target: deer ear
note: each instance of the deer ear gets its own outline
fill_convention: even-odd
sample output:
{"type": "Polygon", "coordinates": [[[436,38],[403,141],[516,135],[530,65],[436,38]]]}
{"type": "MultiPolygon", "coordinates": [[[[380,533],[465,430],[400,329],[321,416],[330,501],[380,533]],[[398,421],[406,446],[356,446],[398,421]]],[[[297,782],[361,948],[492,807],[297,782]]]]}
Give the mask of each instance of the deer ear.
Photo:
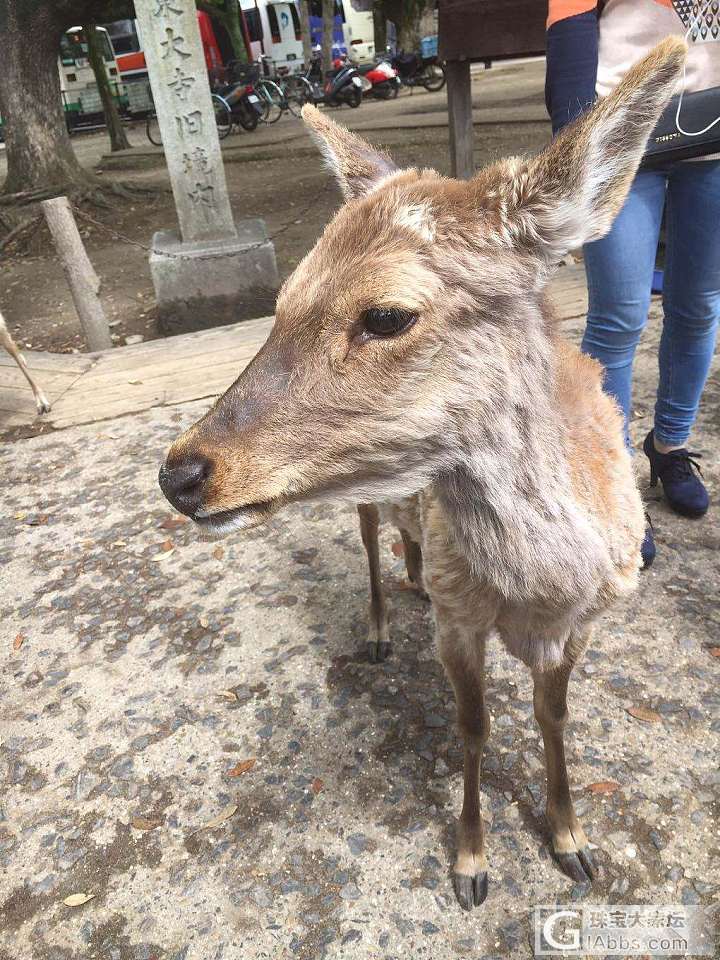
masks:
{"type": "Polygon", "coordinates": [[[380,181],[398,169],[390,157],[374,148],[362,139],[328,118],[314,106],[307,104],[302,108],[302,117],[331,170],[337,179],[346,199],[355,199],[365,195],[377,186],[380,181]]]}
{"type": "Polygon", "coordinates": [[[554,265],[568,251],[607,234],[623,204],[644,152],[649,135],[680,80],[687,49],[684,39],[670,37],[657,46],[631,69],[613,92],[601,100],[584,116],[566,128],[544,152],[515,171],[510,187],[511,199],[505,206],[507,220],[504,233],[541,251],[549,265],[554,265]]]}

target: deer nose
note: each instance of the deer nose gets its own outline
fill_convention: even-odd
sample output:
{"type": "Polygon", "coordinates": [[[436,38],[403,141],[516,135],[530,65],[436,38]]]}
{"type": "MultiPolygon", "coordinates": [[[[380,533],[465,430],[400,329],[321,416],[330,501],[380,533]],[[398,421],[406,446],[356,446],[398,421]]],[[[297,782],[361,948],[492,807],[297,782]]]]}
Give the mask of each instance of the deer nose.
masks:
{"type": "Polygon", "coordinates": [[[166,463],[160,468],[158,480],[162,491],[171,504],[181,512],[191,517],[196,513],[202,502],[203,493],[206,482],[211,472],[211,462],[204,457],[195,455],[184,458],[179,462],[170,466],[166,463]]]}

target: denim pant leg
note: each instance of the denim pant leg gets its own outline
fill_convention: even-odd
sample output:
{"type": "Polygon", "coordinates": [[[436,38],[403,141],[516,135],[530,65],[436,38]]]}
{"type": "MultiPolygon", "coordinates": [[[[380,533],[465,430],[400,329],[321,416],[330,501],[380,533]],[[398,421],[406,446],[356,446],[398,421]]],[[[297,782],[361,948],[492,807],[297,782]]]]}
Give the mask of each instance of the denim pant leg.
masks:
{"type": "Polygon", "coordinates": [[[664,322],[659,354],[659,382],[655,414],[655,432],[658,439],[667,445],[684,446],[692,428],[713,355],[720,311],[720,161],[680,162],[669,173],[667,196],[667,248],[664,290],[664,322]]]}
{"type": "Polygon", "coordinates": [[[585,246],[584,255],[588,287],[589,305],[586,328],[581,347],[582,351],[600,361],[605,368],[604,389],[618,401],[624,415],[626,436],[632,408],[632,367],[636,348],[647,319],[651,294],[652,278],[665,199],[667,172],[643,171],[636,176],[627,199],[609,234],[602,239],[585,246]]]}

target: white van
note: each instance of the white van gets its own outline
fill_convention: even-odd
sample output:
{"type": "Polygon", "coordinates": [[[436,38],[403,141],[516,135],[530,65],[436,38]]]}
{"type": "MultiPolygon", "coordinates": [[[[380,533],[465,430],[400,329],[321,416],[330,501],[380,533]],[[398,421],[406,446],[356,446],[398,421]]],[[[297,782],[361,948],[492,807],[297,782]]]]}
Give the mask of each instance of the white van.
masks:
{"type": "MultiPolygon", "coordinates": [[[[240,0],[243,15],[251,43],[252,55],[255,60],[262,54],[271,57],[276,67],[287,66],[293,71],[294,64],[299,69],[303,58],[301,24],[297,3],[291,0],[240,0]]],[[[356,10],[351,0],[336,0],[333,36],[333,56],[348,55],[358,62],[372,61],[375,54],[373,12],[356,10]]],[[[319,50],[322,34],[321,0],[312,0],[310,21],[313,47],[319,50]]]]}

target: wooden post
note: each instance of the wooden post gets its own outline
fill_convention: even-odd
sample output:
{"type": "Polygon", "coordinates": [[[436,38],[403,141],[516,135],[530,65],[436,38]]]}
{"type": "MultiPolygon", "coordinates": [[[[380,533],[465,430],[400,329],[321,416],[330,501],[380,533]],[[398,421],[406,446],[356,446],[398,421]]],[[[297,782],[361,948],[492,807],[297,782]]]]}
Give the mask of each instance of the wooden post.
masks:
{"type": "Polygon", "coordinates": [[[470,64],[469,60],[448,60],[445,66],[447,79],[449,124],[449,137],[451,161],[451,172],[454,177],[461,179],[469,179],[474,174],[473,145],[473,131],[470,64]]]}
{"type": "Polygon", "coordinates": [[[100,287],[100,282],[87,255],[66,196],[42,201],[42,208],[65,273],[88,347],[92,352],[111,348],[112,343],[107,319],[97,295],[100,287]]]}

